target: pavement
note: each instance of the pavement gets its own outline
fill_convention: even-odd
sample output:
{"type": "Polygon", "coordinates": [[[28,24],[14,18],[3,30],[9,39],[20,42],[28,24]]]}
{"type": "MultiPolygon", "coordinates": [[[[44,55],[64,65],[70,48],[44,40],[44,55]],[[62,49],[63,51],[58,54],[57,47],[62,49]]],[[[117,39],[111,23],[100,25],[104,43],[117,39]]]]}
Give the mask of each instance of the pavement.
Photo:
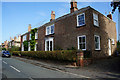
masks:
{"type": "MultiPolygon", "coordinates": [[[[101,63],[98,64],[98,62],[95,63],[96,65],[93,64],[93,65],[87,66],[82,68],[81,67],[73,67],[70,64],[61,64],[61,63],[57,63],[56,64],[52,62],[49,62],[49,61],[43,61],[43,60],[40,61],[40,60],[39,61],[38,60],[26,59],[27,58],[15,57],[15,56],[12,57],[11,58],[2,58],[2,76],[4,79],[12,79],[13,80],[13,79],[28,79],[29,80],[41,79],[41,78],[52,78],[52,80],[56,78],[58,79],[59,78],[60,79],[61,78],[62,80],[65,78],[65,79],[68,78],[70,80],[70,79],[74,79],[75,80],[80,78],[80,79],[86,80],[87,79],[87,80],[95,79],[95,80],[109,80],[109,79],[113,79],[114,80],[116,79],[116,80],[120,80],[120,74],[118,70],[116,71],[113,70],[113,71],[109,71],[112,70],[112,69],[109,70],[109,69],[107,69],[105,68],[105,70],[104,69],[102,69],[103,66],[102,67],[100,65],[103,65],[104,63],[103,62],[105,62],[105,60],[101,61],[101,63]],[[103,64],[101,64],[102,62],[103,64]],[[98,66],[98,67],[97,66],[98,66]]],[[[108,60],[111,62],[111,61],[114,61],[111,59],[108,60]]],[[[106,66],[105,64],[104,66],[106,66]]],[[[108,62],[107,62],[108,63],[108,62]]],[[[114,67],[114,66],[113,67],[114,67]]]]}

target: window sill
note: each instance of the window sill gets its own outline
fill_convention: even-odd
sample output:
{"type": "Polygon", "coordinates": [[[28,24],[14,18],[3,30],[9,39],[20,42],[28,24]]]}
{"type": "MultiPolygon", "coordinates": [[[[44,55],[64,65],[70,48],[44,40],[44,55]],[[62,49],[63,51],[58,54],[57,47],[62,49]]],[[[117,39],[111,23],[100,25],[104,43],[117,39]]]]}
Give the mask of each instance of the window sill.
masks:
{"type": "Polygon", "coordinates": [[[54,35],[56,33],[45,35],[46,36],[54,35]]]}
{"type": "Polygon", "coordinates": [[[99,28],[99,26],[95,25],[93,26],[99,28]]]}
{"type": "Polygon", "coordinates": [[[75,28],[78,28],[83,27],[87,25],[85,24],[81,25],[80,25],[75,28]]]}
{"type": "Polygon", "coordinates": [[[95,49],[95,51],[101,51],[101,49],[95,49]]]}

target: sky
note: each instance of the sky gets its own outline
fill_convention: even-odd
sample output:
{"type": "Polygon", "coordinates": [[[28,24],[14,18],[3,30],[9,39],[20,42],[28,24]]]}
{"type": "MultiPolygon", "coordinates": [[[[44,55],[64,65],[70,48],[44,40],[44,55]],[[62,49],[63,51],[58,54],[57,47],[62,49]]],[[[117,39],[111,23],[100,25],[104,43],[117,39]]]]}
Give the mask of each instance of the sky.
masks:
{"type": "MultiPolygon", "coordinates": [[[[51,15],[51,11],[55,11],[56,17],[57,18],[66,14],[70,13],[70,3],[68,2],[2,2],[2,42],[4,42],[6,40],[10,41],[10,37],[14,38],[14,36],[17,36],[24,33],[28,31],[28,25],[31,24],[32,26],[32,28],[39,27],[41,25],[45,24],[45,23],[50,21],[51,15]]],[[[112,9],[110,5],[110,2],[78,2],[78,9],[85,7],[90,6],[93,8],[97,10],[106,16],[111,10],[112,12],[112,9]]],[[[116,25],[117,31],[118,34],[118,11],[117,9],[113,15],[113,21],[117,23],[116,25]]]]}

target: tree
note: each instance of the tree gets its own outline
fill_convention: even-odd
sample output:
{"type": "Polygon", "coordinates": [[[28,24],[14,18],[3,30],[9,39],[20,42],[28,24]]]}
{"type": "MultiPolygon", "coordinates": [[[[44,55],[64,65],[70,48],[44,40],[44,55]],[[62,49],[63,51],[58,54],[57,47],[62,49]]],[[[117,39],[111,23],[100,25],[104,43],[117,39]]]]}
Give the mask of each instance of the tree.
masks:
{"type": "Polygon", "coordinates": [[[113,7],[112,12],[113,14],[117,8],[118,8],[118,9],[120,13],[120,1],[113,0],[113,2],[111,2],[111,7],[113,7]]]}

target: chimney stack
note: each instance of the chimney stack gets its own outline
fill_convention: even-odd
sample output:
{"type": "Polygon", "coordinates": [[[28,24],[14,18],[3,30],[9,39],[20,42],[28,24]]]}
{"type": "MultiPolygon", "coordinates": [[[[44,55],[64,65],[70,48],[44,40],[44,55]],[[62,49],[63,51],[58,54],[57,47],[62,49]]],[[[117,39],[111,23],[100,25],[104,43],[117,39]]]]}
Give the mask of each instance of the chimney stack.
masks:
{"type": "Polygon", "coordinates": [[[15,36],[14,39],[14,41],[18,38],[15,36]]]}
{"type": "Polygon", "coordinates": [[[110,11],[109,14],[106,16],[112,20],[112,15],[110,11]]]}
{"type": "Polygon", "coordinates": [[[71,0],[71,5],[70,12],[72,13],[78,10],[77,6],[77,2],[75,0],[71,0]]]}
{"type": "Polygon", "coordinates": [[[54,20],[55,18],[55,11],[52,11],[51,13],[51,17],[50,21],[54,20]]]}
{"type": "Polygon", "coordinates": [[[28,28],[28,32],[32,31],[31,30],[31,24],[29,24],[28,28]]]}

